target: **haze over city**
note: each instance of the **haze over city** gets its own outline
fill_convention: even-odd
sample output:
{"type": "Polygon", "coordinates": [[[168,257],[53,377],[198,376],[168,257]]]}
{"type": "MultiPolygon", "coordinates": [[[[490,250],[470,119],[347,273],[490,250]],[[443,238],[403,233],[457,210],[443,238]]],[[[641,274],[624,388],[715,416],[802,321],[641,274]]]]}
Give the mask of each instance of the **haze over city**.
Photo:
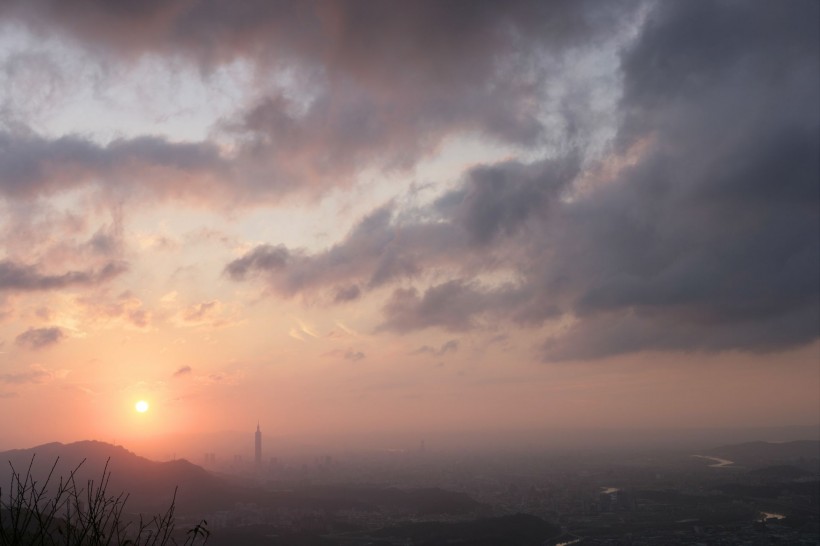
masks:
{"type": "Polygon", "coordinates": [[[257,422],[265,435],[265,459],[301,445],[397,449],[469,447],[607,445],[697,437],[700,441],[817,439],[820,404],[820,192],[817,2],[391,1],[267,1],[61,2],[2,2],[0,21],[0,449],[26,448],[55,441],[101,440],[149,457],[251,454],[257,422]]]}

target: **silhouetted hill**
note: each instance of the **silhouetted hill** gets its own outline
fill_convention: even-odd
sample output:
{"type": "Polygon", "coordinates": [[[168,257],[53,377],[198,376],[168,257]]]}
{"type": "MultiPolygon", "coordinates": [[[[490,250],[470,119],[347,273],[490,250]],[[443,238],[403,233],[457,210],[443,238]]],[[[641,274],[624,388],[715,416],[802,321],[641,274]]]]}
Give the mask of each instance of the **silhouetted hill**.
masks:
{"type": "Polygon", "coordinates": [[[60,477],[66,478],[76,469],[75,480],[78,486],[87,487],[89,480],[93,480],[95,488],[101,482],[107,462],[110,479],[107,488],[108,494],[115,496],[122,492],[128,493],[127,511],[153,512],[162,511],[169,507],[177,487],[176,506],[179,513],[208,511],[232,506],[240,496],[240,490],[196,465],[182,459],[169,462],[156,462],[137,455],[122,447],[96,441],[82,441],[69,444],[51,443],[28,449],[13,450],[0,453],[0,483],[8,484],[11,473],[10,463],[18,473],[24,474],[31,464],[31,473],[39,483],[43,483],[52,467],[56,464],[53,480],[55,488],[60,477]]]}
{"type": "Polygon", "coordinates": [[[775,481],[788,481],[815,476],[816,474],[806,470],[790,465],[778,465],[774,466],[769,466],[753,470],[748,473],[761,479],[775,481]]]}
{"type": "Polygon", "coordinates": [[[739,465],[751,467],[771,466],[786,463],[810,470],[812,466],[816,469],[817,462],[820,458],[820,441],[806,440],[779,443],[761,442],[750,442],[723,446],[712,449],[708,453],[714,456],[731,460],[739,465]]]}

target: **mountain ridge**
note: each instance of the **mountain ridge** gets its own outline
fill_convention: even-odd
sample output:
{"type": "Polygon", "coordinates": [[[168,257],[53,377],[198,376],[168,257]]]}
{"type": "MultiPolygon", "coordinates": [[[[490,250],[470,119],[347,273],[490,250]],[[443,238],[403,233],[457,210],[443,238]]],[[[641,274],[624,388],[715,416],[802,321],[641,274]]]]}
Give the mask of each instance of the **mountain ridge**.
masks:
{"type": "Polygon", "coordinates": [[[86,488],[97,487],[108,474],[107,493],[116,495],[122,492],[128,495],[128,510],[144,512],[164,511],[174,502],[178,513],[209,511],[231,506],[236,496],[236,488],[201,467],[185,459],[162,462],[154,461],[132,452],[123,446],[95,440],[83,440],[70,443],[51,442],[28,448],[0,452],[0,463],[9,462],[0,468],[0,483],[9,483],[13,471],[24,475],[28,470],[37,483],[43,484],[50,472],[54,469],[53,483],[55,487],[60,478],[67,479],[73,475],[77,486],[86,488]]]}

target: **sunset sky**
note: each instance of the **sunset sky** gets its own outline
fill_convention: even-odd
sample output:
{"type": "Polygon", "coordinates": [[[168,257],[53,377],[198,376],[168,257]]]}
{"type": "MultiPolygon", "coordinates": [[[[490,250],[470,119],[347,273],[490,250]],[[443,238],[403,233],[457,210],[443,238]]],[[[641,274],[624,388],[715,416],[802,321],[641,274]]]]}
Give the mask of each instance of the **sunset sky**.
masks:
{"type": "Polygon", "coordinates": [[[19,0],[0,5],[0,449],[27,447],[50,441],[105,440],[138,450],[155,438],[262,429],[269,438],[405,434],[408,439],[455,430],[493,433],[573,429],[816,426],[820,407],[820,47],[818,2],[445,1],[19,0]],[[145,414],[134,411],[138,399],[151,404],[145,414]]]}

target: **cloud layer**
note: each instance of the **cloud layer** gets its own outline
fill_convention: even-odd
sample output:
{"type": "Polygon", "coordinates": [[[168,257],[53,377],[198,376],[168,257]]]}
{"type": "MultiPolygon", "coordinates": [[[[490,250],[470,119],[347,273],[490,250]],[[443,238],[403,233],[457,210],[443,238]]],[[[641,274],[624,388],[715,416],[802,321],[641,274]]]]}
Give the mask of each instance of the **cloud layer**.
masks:
{"type": "MultiPolygon", "coordinates": [[[[365,2],[230,2],[226,0],[91,3],[42,1],[3,3],[0,19],[36,35],[52,34],[97,62],[127,65],[147,56],[196,66],[205,80],[229,63],[247,63],[256,88],[201,141],[180,142],[159,134],[105,139],[81,134],[51,135],[0,116],[0,197],[12,206],[30,207],[85,191],[99,202],[128,208],[166,202],[230,213],[285,203],[292,196],[331,200],[341,191],[366,187],[363,178],[404,176],[459,138],[471,137],[487,150],[510,150],[505,160],[460,165],[461,175],[431,184],[436,196],[416,201],[400,190],[364,215],[345,235],[318,251],[291,244],[271,228],[224,265],[222,280],[261,283],[267,293],[320,305],[380,308],[371,330],[381,336],[433,329],[462,333],[524,327],[539,335],[539,357],[548,360],[589,359],[642,351],[779,351],[815,341],[819,333],[820,279],[820,133],[817,2],[797,0],[778,3],[694,2],[365,2]]],[[[86,243],[96,261],[23,259],[10,242],[0,260],[0,294],[98,288],[125,273],[121,217],[118,230],[101,230],[86,243]]],[[[207,295],[175,315],[177,326],[225,325],[221,300],[207,295]]],[[[33,349],[58,341],[47,329],[26,331],[17,342],[33,349]]],[[[457,349],[458,343],[424,351],[438,356],[457,349]]],[[[141,305],[135,320],[145,327],[151,315],[141,305]]],[[[358,362],[365,353],[351,350],[342,356],[358,362]]]]}
{"type": "Polygon", "coordinates": [[[175,143],[156,136],[116,140],[104,146],[77,135],[52,139],[15,127],[0,134],[0,191],[16,197],[50,194],[92,180],[137,195],[228,203],[278,199],[289,193],[319,192],[335,186],[349,186],[361,169],[405,170],[436,151],[448,136],[478,133],[496,142],[531,147],[555,140],[570,122],[560,110],[551,112],[552,124],[544,119],[545,86],[568,52],[586,48],[626,25],[637,4],[624,3],[618,10],[598,2],[557,2],[515,1],[502,4],[463,2],[289,2],[273,4],[263,1],[244,2],[242,8],[224,0],[180,2],[144,3],[137,8],[128,3],[9,2],[0,11],[0,19],[20,24],[33,33],[57,36],[106,61],[128,62],[146,55],[186,59],[207,72],[238,59],[252,64],[261,76],[281,83],[263,86],[253,104],[242,105],[235,114],[219,123],[222,138],[234,144],[227,155],[209,142],[175,143]]]}
{"type": "Polygon", "coordinates": [[[237,281],[257,273],[283,295],[326,288],[335,292],[335,302],[353,301],[372,288],[399,283],[384,305],[380,329],[403,332],[432,327],[458,332],[487,326],[486,320],[549,327],[542,349],[545,360],[597,358],[644,350],[776,351],[818,339],[819,221],[820,120],[817,69],[817,4],[809,2],[771,5],[709,2],[653,5],[637,38],[622,54],[622,118],[610,156],[582,161],[583,148],[572,147],[563,158],[534,163],[510,162],[473,168],[456,188],[425,208],[403,215],[386,206],[366,217],[339,243],[322,253],[309,254],[280,245],[261,245],[228,265],[226,271],[237,281]]]}

